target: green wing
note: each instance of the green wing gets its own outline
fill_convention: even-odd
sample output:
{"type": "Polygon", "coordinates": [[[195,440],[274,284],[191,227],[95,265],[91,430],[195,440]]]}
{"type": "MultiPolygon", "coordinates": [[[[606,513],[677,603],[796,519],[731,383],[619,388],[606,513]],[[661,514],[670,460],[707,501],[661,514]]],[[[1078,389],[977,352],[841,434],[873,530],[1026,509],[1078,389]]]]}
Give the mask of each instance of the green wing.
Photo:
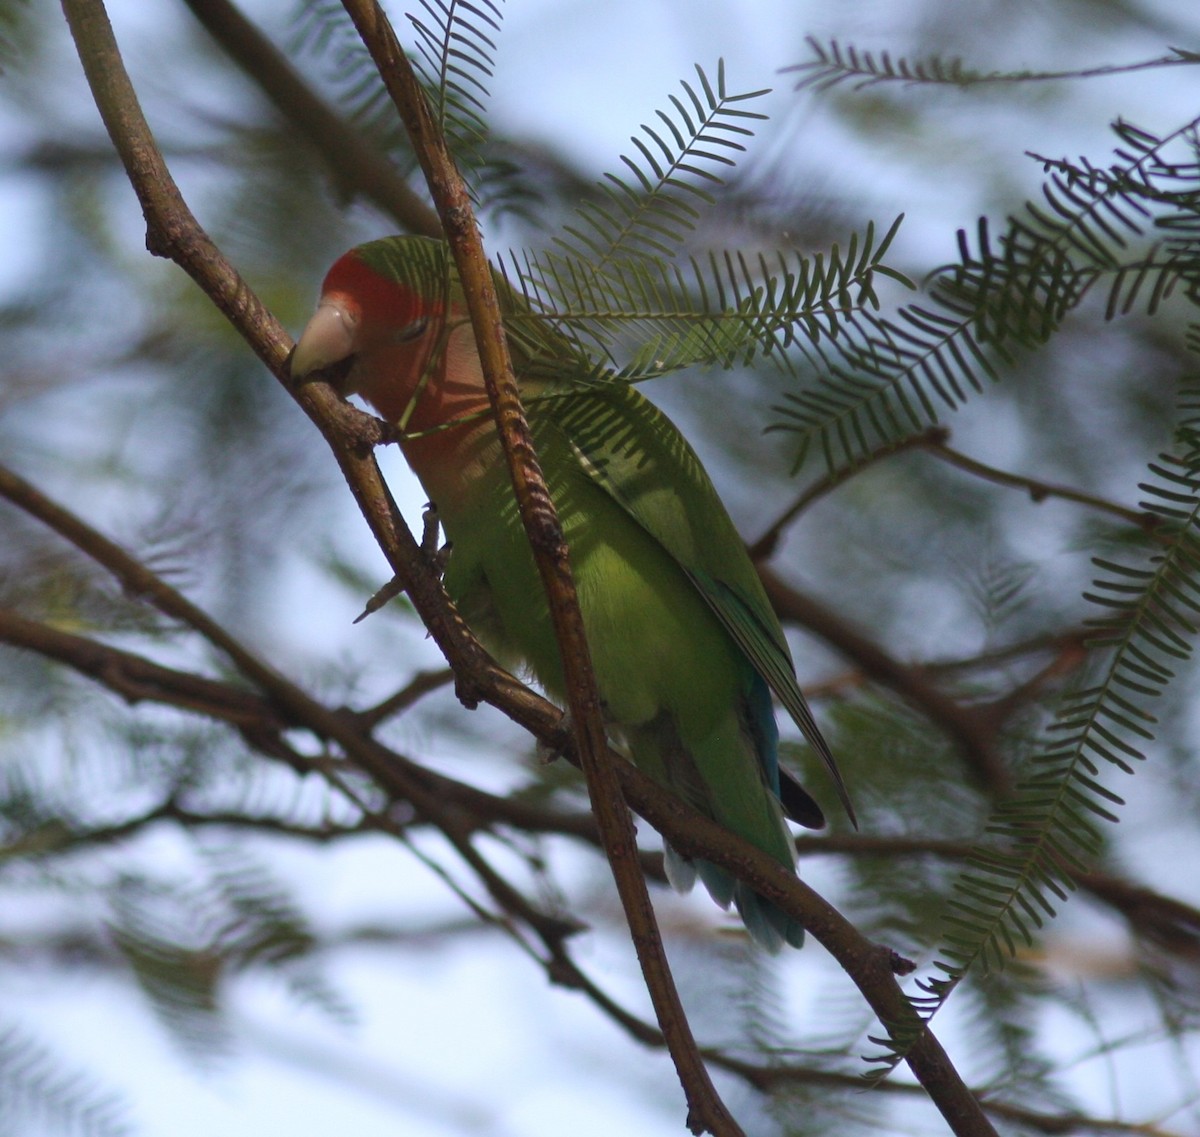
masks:
{"type": "Polygon", "coordinates": [[[558,395],[552,390],[535,395],[529,410],[537,433],[546,429],[562,432],[589,478],[611,496],[680,566],[748,660],[778,698],[826,766],[848,816],[855,822],[855,814],[844,780],[798,686],[786,640],[741,539],[695,453],[667,417],[628,384],[613,379],[591,383],[586,390],[574,384],[558,395]]]}

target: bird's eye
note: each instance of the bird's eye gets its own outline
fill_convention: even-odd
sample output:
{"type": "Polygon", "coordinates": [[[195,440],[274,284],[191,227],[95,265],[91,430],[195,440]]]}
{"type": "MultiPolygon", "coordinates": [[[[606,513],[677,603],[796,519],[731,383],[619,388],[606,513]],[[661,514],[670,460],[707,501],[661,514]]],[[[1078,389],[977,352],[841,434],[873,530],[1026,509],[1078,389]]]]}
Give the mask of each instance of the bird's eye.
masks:
{"type": "Polygon", "coordinates": [[[429,322],[428,318],[422,317],[398,329],[394,336],[396,342],[404,343],[413,341],[420,337],[427,329],[429,322]]]}

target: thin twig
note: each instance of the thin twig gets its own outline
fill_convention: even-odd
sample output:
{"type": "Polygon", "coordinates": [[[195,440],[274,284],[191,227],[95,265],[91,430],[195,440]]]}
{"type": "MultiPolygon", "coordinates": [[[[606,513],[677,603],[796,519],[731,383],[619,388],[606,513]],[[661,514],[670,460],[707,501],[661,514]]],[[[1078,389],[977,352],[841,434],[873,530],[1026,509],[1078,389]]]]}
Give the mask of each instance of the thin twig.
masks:
{"type": "Polygon", "coordinates": [[[919,447],[940,460],[980,479],[1026,492],[1034,503],[1039,503],[1054,498],[1073,502],[1114,517],[1136,527],[1149,534],[1154,534],[1161,522],[1161,518],[1149,512],[1129,508],[1096,495],[1065,486],[1009,472],[984,463],[946,445],[944,440],[923,439],[919,447]]]}
{"type": "Polygon", "coordinates": [[[924,447],[929,439],[945,440],[950,435],[946,427],[934,427],[920,434],[911,436],[878,448],[854,464],[818,479],[803,492],[748,548],[751,559],[756,563],[769,559],[775,552],[785,529],[813,504],[874,464],[904,451],[924,447]]]}
{"type": "MultiPolygon", "coordinates": [[[[162,666],[135,654],[0,608],[0,642],[35,652],[86,675],[129,702],[154,701],[227,723],[240,731],[250,744],[302,772],[319,767],[320,760],[307,759],[283,745],[284,731],[307,724],[284,716],[268,699],[225,682],[162,666]]],[[[600,839],[592,813],[557,809],[508,796],[497,796],[421,766],[391,751],[392,763],[424,779],[440,800],[470,814],[469,829],[510,826],[526,832],[569,836],[599,848],[600,839]]],[[[1119,877],[1095,872],[1076,875],[1076,884],[1123,917],[1132,932],[1191,962],[1200,950],[1200,912],[1188,904],[1119,877]]],[[[969,839],[937,839],[924,836],[846,834],[802,835],[795,842],[799,857],[834,855],[861,857],[932,857],[965,862],[976,849],[969,839]]],[[[280,829],[312,840],[380,828],[371,817],[347,829],[291,827],[276,823],[280,829]]],[[[654,880],[665,881],[661,853],[647,851],[640,854],[641,871],[654,880]]],[[[169,817],[187,823],[201,823],[200,815],[187,815],[173,802],[173,808],[146,818],[169,817]]],[[[130,825],[98,830],[96,840],[114,839],[129,832],[130,825]]],[[[368,714],[350,713],[352,722],[366,733],[371,725],[368,714]]],[[[238,823],[232,815],[204,815],[209,824],[238,823]]]]}
{"type": "Polygon", "coordinates": [[[756,563],[770,558],[776,550],[785,529],[813,504],[875,464],[903,452],[921,450],[980,479],[1026,492],[1035,504],[1053,498],[1071,501],[1097,511],[1103,512],[1152,534],[1162,522],[1156,514],[1130,508],[1093,494],[1003,470],[975,459],[949,446],[950,430],[943,426],[937,426],[878,448],[854,464],[816,480],[766,528],[759,538],[749,545],[750,556],[756,563]]]}
{"type": "Polygon", "coordinates": [[[365,726],[372,728],[378,725],[384,720],[407,710],[425,695],[453,682],[454,674],[450,668],[420,671],[402,688],[398,690],[375,706],[361,712],[356,712],[365,726]]]}

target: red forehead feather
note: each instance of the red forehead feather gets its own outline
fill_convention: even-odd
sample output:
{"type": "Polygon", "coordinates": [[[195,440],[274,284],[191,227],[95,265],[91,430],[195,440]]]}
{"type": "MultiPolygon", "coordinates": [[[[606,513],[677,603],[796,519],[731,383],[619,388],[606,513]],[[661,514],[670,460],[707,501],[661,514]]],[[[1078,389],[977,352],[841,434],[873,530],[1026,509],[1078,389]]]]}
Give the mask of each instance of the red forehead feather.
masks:
{"type": "Polygon", "coordinates": [[[442,306],[423,298],[408,286],[383,276],[362,260],[354,249],[337,260],[327,274],[322,286],[322,295],[337,293],[347,297],[358,306],[362,320],[369,325],[403,325],[411,323],[418,318],[435,313],[442,306]]]}

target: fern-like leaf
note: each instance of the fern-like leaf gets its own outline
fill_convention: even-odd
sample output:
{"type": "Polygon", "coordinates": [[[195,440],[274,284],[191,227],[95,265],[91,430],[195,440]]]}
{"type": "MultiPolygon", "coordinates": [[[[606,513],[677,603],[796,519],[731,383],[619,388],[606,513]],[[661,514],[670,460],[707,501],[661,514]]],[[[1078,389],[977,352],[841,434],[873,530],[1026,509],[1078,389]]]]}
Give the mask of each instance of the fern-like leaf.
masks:
{"type": "Polygon", "coordinates": [[[777,253],[773,257],[720,253],[689,257],[683,266],[649,258],[610,263],[608,274],[592,275],[588,263],[554,255],[511,255],[508,283],[523,296],[526,320],[550,320],[567,335],[581,357],[600,352],[626,381],[638,382],[682,368],[704,364],[727,368],[764,360],[786,369],[795,367],[795,356],[844,337],[863,310],[879,305],[874,285],[877,275],[903,280],[883,259],[900,225],[899,217],[879,239],[872,224],[862,236],[852,234],[845,248],[810,257],[777,253]]]}
{"type": "Polygon", "coordinates": [[[806,39],[812,58],[782,70],[801,74],[795,88],[823,90],[848,83],[858,90],[886,83],[900,83],[906,85],[948,85],[967,87],[995,84],[1076,80],[1200,63],[1200,54],[1177,49],[1164,56],[1128,64],[1108,65],[1076,70],[1047,70],[982,71],[966,67],[960,58],[944,60],[937,56],[911,61],[903,57],[895,58],[886,50],[877,54],[848,45],[844,47],[835,39],[824,43],[811,36],[806,39]]]}
{"type": "Polygon", "coordinates": [[[202,1060],[224,1053],[229,1041],[220,1011],[218,989],[223,963],[217,952],[191,929],[186,943],[181,937],[181,928],[191,925],[184,912],[196,913],[198,896],[185,896],[168,887],[132,879],[124,881],[111,898],[113,917],[108,930],[112,940],[124,958],[136,982],[168,1031],[190,1054],[202,1060]]]}
{"type": "Polygon", "coordinates": [[[881,275],[909,283],[882,261],[900,224],[898,218],[879,240],[872,225],[863,236],[852,235],[844,251],[835,246],[826,256],[717,254],[684,256],[685,246],[701,213],[763,115],[745,106],[766,91],[731,92],[721,61],[714,84],[697,64],[698,84],[682,82],[683,96],[671,97],[672,112],[660,111],[657,122],[632,139],[638,156],[620,158],[632,178],[610,174],[598,187],[597,200],[583,204],[550,249],[535,253],[510,254],[505,268],[510,286],[522,296],[533,319],[552,319],[582,358],[599,352],[626,381],[640,381],[681,368],[705,363],[728,367],[764,359],[783,367],[794,367],[795,348],[841,338],[863,309],[878,307],[874,280],[881,275]]]}
{"type": "Polygon", "coordinates": [[[623,154],[621,158],[634,182],[610,173],[599,187],[599,200],[581,205],[575,222],[564,227],[568,236],[555,241],[566,258],[588,263],[590,273],[604,275],[620,264],[638,259],[660,257],[673,259],[698,219],[700,209],[713,202],[709,190],[722,184],[721,172],[730,169],[754,132],[750,124],[767,117],[743,105],[767,93],[766,89],[734,94],[727,89],[723,59],[719,61],[715,88],[697,64],[698,88],[681,80],[685,97],[670,96],[674,114],[658,111],[659,126],[642,125],[642,135],[631,138],[641,160],[623,154]]]}
{"type": "Polygon", "coordinates": [[[1155,480],[1141,487],[1151,497],[1142,507],[1163,520],[1157,532],[1164,546],[1140,566],[1099,558],[1093,561],[1103,574],[1085,596],[1106,611],[1095,621],[1093,646],[1107,653],[1094,682],[1063,698],[1047,739],[1015,793],[998,808],[988,828],[989,840],[977,848],[951,899],[943,956],[935,965],[944,975],[922,984],[927,994],[920,1002],[926,1016],[934,1012],[972,967],[1001,968],[1021,948],[1029,944],[1075,888],[1074,875],[1088,868],[1102,845],[1101,824],[1115,821],[1122,799],[1104,782],[1109,770],[1132,775],[1157,722],[1147,705],[1160,697],[1175,675],[1174,666],[1190,657],[1200,622],[1200,448],[1200,418],[1195,391],[1185,402],[1187,417],[1178,434],[1182,456],[1165,455],[1150,467],[1155,480]]]}
{"type": "Polygon", "coordinates": [[[228,849],[206,850],[206,858],[214,870],[213,879],[219,904],[214,906],[215,923],[208,929],[213,945],[234,971],[265,968],[283,978],[294,998],[320,1010],[333,1019],[347,1024],[355,1018],[352,1008],[326,980],[312,961],[317,942],[304,914],[284,888],[263,865],[245,853],[228,849]]]}
{"type": "Polygon", "coordinates": [[[1186,144],[1199,119],[1160,139],[1125,122],[1113,126],[1121,142],[1115,163],[1104,171],[1087,164],[1048,163],[1042,202],[1029,202],[996,239],[982,218],[973,242],[960,230],[958,262],[934,273],[927,304],[902,307],[893,317],[861,312],[842,341],[833,341],[819,359],[820,380],[813,388],[787,394],[772,428],[798,434],[797,468],[816,444],[832,471],[857,463],[872,451],[938,422],[939,409],[955,409],[1023,351],[1041,347],[1100,280],[1109,279],[1108,312],[1128,312],[1138,299],[1152,310],[1181,281],[1193,304],[1200,300],[1200,220],[1195,203],[1200,192],[1200,169],[1191,153],[1187,161],[1167,161],[1165,151],[1174,143],[1186,144]],[[1129,251],[1152,223],[1169,234],[1140,252],[1129,251]]]}
{"type": "Polygon", "coordinates": [[[77,1135],[81,1137],[126,1137],[132,1130],[123,1117],[124,1107],[114,1095],[97,1087],[89,1077],[66,1068],[60,1058],[42,1042],[32,1037],[21,1028],[11,1024],[0,1028],[0,1128],[6,1134],[27,1133],[77,1135]]]}
{"type": "Polygon", "coordinates": [[[345,107],[351,120],[367,137],[399,163],[406,174],[415,169],[416,164],[405,133],[388,94],[369,53],[339,0],[306,0],[298,7],[292,36],[294,53],[311,58],[309,66],[320,69],[334,85],[340,104],[345,107]]]}
{"type": "MultiPolygon", "coordinates": [[[[509,148],[492,134],[486,123],[487,84],[493,74],[495,42],[502,20],[501,8],[494,0],[421,0],[421,12],[408,14],[416,36],[413,63],[423,83],[432,111],[457,158],[478,212],[526,213],[542,195],[509,154],[509,148]]],[[[416,168],[411,149],[381,77],[338,0],[310,0],[302,6],[297,25],[297,47],[323,60],[355,122],[400,162],[406,175],[416,168]]]]}
{"type": "Polygon", "coordinates": [[[523,176],[521,164],[508,159],[504,145],[493,135],[486,121],[487,86],[493,75],[496,40],[504,18],[496,0],[420,0],[424,15],[408,14],[417,37],[417,53],[414,62],[426,88],[431,107],[464,176],[478,212],[529,214],[529,207],[541,197],[535,185],[523,176]]]}
{"type": "Polygon", "coordinates": [[[425,16],[410,14],[409,19],[417,35],[418,58],[417,65],[429,93],[434,115],[452,150],[459,158],[476,153],[489,134],[485,120],[487,89],[485,81],[493,75],[495,43],[493,38],[500,30],[502,15],[494,0],[420,0],[425,16]]]}

